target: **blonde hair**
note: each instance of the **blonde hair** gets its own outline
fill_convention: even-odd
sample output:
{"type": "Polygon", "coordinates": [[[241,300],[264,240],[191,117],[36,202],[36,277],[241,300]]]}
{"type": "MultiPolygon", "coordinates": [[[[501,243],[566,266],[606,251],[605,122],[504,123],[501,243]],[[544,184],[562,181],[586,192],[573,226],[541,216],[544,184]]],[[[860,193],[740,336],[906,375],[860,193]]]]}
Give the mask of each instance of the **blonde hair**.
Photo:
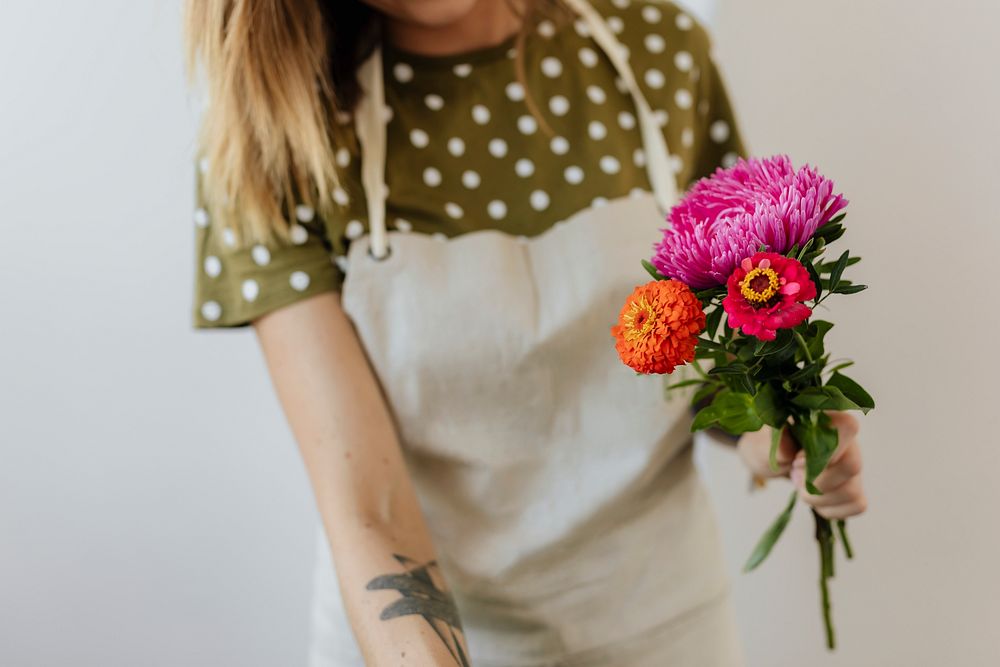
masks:
{"type": "MultiPolygon", "coordinates": [[[[207,164],[203,178],[202,199],[213,223],[231,229],[239,240],[267,241],[274,236],[287,239],[292,203],[300,203],[322,212],[330,210],[332,192],[339,182],[334,161],[335,146],[344,140],[343,129],[333,118],[352,109],[359,94],[355,70],[378,42],[376,12],[357,0],[187,0],[185,11],[188,65],[192,79],[202,69],[209,99],[199,139],[200,154],[207,164]]],[[[534,14],[556,8],[560,0],[528,0],[523,12],[524,26],[517,40],[519,78],[523,78],[523,44],[534,14]]],[[[533,100],[528,107],[541,119],[533,100]]]]}

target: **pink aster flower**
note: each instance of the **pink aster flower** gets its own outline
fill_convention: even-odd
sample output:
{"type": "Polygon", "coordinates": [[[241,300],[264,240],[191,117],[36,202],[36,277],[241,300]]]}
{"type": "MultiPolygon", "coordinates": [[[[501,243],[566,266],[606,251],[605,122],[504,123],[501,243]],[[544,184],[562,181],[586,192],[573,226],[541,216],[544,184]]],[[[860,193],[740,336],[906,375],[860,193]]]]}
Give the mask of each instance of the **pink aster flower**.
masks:
{"type": "Polygon", "coordinates": [[[792,328],[806,320],[813,312],[803,302],[816,298],[817,290],[806,269],[799,261],[774,253],[760,252],[743,260],[730,276],[727,282],[727,295],[723,300],[722,305],[728,317],[728,327],[741,330],[744,335],[754,336],[762,340],[775,340],[777,329],[792,328]]]}
{"type": "Polygon", "coordinates": [[[698,181],[669,213],[670,225],[657,245],[651,262],[662,275],[680,280],[696,290],[724,284],[743,258],[749,257],[763,245],[768,251],[785,254],[796,244],[802,245],[848,204],[841,194],[835,194],[832,182],[807,165],[796,171],[787,155],[779,155],[771,158],[739,160],[730,169],[717,169],[713,176],[698,181]]]}

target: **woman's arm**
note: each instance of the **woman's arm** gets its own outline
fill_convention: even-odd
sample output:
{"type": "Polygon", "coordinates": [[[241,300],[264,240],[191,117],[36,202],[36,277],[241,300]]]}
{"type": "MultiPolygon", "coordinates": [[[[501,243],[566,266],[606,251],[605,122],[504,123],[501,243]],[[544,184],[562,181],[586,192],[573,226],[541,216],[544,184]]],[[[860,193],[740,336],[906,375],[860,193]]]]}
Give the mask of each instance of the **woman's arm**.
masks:
{"type": "Polygon", "coordinates": [[[312,297],[262,316],[254,324],[277,393],[305,463],[333,555],[347,613],[367,665],[399,665],[403,656],[408,664],[451,666],[469,664],[457,612],[435,563],[435,551],[410,480],[386,403],[352,326],[341,307],[339,295],[331,292],[312,297]]]}

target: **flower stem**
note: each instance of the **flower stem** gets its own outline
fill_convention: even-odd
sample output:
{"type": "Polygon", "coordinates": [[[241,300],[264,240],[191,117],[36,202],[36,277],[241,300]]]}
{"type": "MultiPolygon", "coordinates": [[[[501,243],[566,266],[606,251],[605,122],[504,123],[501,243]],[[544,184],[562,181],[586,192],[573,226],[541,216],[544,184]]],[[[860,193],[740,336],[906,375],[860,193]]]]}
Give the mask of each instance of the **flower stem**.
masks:
{"type": "Polygon", "coordinates": [[[831,650],[835,650],[835,633],[832,620],[830,597],[828,582],[829,578],[833,577],[833,533],[831,522],[819,514],[813,508],[812,512],[816,523],[815,535],[818,543],[820,555],[820,576],[819,580],[827,647],[831,650]]]}
{"type": "Polygon", "coordinates": [[[814,360],[802,335],[797,331],[793,329],[792,332],[804,354],[806,358],[807,362],[811,364],[814,360]]]}
{"type": "Polygon", "coordinates": [[[853,552],[846,530],[846,521],[840,518],[837,522],[837,526],[847,559],[853,559],[853,552]]]}

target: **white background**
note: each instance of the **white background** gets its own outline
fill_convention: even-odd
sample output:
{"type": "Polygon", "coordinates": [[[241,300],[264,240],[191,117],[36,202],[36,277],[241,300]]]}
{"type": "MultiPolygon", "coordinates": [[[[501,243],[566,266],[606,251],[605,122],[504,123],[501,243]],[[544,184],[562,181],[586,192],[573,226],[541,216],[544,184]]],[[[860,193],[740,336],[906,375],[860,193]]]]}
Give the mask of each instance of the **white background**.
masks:
{"type": "MultiPolygon", "coordinates": [[[[315,517],[304,475],[250,333],[193,333],[189,326],[194,106],[183,90],[177,2],[145,0],[46,3],[10,0],[0,3],[0,576],[0,663],[6,667],[294,666],[304,664],[315,517]]],[[[1000,663],[994,632],[1000,617],[996,404],[997,261],[1000,250],[998,87],[1000,4],[990,0],[845,2],[810,0],[722,0],[716,14],[716,48],[750,147],[757,155],[783,151],[832,175],[851,199],[848,244],[867,258],[855,273],[874,289],[834,303],[834,348],[858,359],[857,375],[880,400],[863,428],[871,511],[851,525],[858,559],[840,568],[833,592],[842,649],[830,657],[822,649],[809,514],[801,508],[783,541],[759,572],[742,576],[736,571],[759,533],[781,506],[788,488],[778,482],[762,494],[747,495],[745,476],[731,452],[709,448],[706,458],[724,529],[750,667],[947,665],[973,667],[1000,663]]]]}

